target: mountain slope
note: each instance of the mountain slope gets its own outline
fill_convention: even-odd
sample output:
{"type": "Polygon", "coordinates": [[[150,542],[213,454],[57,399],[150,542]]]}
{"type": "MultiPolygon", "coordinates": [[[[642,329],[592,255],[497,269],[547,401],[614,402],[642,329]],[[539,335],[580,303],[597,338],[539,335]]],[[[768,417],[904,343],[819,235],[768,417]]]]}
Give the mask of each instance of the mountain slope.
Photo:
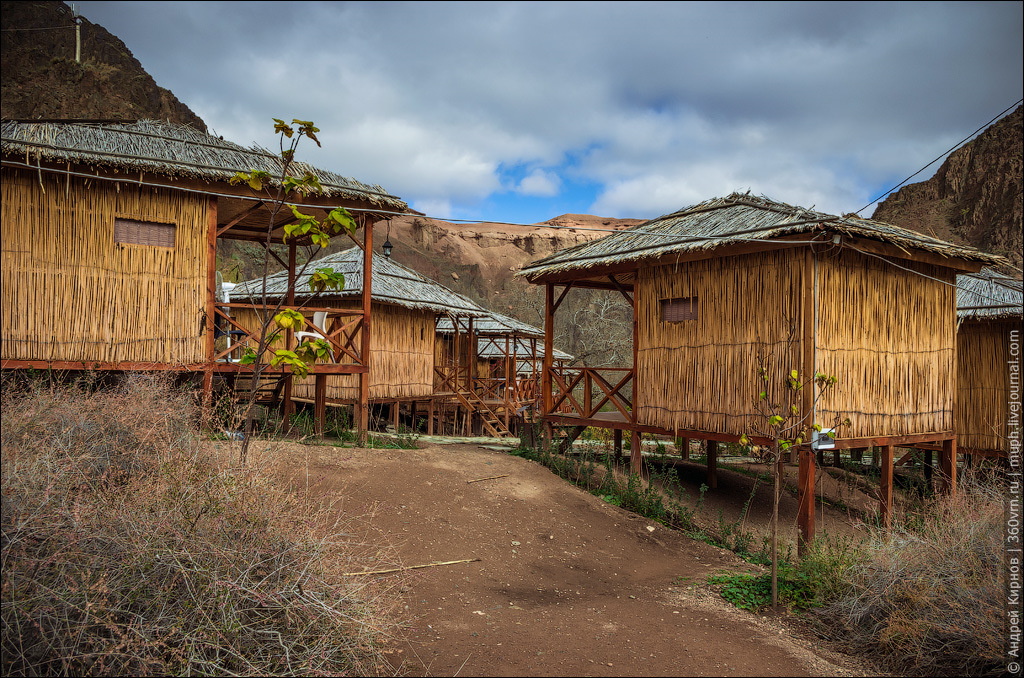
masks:
{"type": "Polygon", "coordinates": [[[4,118],[27,119],[157,119],[188,124],[205,131],[206,124],[168,90],[158,86],[122,41],[102,27],[83,18],[81,28],[81,64],[75,62],[75,28],[70,8],[63,2],[6,2],[2,3],[0,51],[2,58],[2,85],[0,89],[0,113],[4,118]]]}
{"type": "Polygon", "coordinates": [[[1024,188],[1022,177],[1024,138],[1023,107],[1018,107],[1015,111],[998,121],[973,140],[950,155],[930,180],[906,186],[879,204],[872,218],[898,225],[959,243],[971,245],[985,251],[1006,256],[1019,268],[1022,264],[1022,220],[1024,188]]]}

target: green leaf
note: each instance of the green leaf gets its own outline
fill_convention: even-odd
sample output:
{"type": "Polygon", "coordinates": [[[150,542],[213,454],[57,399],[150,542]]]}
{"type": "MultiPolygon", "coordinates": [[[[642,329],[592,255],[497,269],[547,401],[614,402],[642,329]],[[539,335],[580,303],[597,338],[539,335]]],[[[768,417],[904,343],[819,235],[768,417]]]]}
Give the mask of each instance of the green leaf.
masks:
{"type": "Polygon", "coordinates": [[[284,309],[274,316],[274,320],[279,327],[286,329],[301,330],[305,325],[305,320],[301,313],[292,309],[284,309]]]}

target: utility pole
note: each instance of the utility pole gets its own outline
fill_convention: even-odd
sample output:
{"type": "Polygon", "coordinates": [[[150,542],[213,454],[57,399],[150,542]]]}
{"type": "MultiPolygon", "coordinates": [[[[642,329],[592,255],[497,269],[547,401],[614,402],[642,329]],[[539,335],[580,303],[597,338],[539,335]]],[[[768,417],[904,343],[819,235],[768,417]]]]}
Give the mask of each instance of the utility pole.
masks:
{"type": "Polygon", "coordinates": [[[75,23],[76,33],[76,44],[75,57],[76,63],[81,64],[81,18],[77,11],[76,5],[72,4],[73,19],[75,23]]]}

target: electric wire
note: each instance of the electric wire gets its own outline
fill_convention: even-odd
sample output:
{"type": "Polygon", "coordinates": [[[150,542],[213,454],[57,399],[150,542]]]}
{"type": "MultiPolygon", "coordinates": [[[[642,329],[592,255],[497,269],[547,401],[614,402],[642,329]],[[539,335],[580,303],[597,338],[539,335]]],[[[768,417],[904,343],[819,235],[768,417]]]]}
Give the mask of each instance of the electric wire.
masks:
{"type": "Polygon", "coordinates": [[[1019,100],[1004,110],[952,147],[895,186],[886,191],[864,206],[854,213],[859,214],[864,210],[899,188],[929,167],[972,139],[976,135],[1001,117],[1010,110],[1024,102],[1024,98],[1019,100]]]}

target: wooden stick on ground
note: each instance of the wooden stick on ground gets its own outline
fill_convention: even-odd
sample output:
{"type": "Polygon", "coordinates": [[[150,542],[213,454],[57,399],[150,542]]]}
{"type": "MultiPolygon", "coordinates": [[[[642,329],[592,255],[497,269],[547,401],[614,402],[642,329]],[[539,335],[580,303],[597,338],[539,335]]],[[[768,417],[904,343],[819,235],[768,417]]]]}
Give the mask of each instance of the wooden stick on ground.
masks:
{"type": "Polygon", "coordinates": [[[506,477],[510,474],[503,474],[500,475],[483,478],[466,481],[468,484],[482,481],[506,477]]]}
{"type": "Polygon", "coordinates": [[[381,570],[375,571],[370,571],[351,573],[343,573],[343,576],[357,576],[392,573],[417,569],[465,563],[477,562],[482,560],[479,558],[441,562],[437,562],[428,564],[381,570]]]}

